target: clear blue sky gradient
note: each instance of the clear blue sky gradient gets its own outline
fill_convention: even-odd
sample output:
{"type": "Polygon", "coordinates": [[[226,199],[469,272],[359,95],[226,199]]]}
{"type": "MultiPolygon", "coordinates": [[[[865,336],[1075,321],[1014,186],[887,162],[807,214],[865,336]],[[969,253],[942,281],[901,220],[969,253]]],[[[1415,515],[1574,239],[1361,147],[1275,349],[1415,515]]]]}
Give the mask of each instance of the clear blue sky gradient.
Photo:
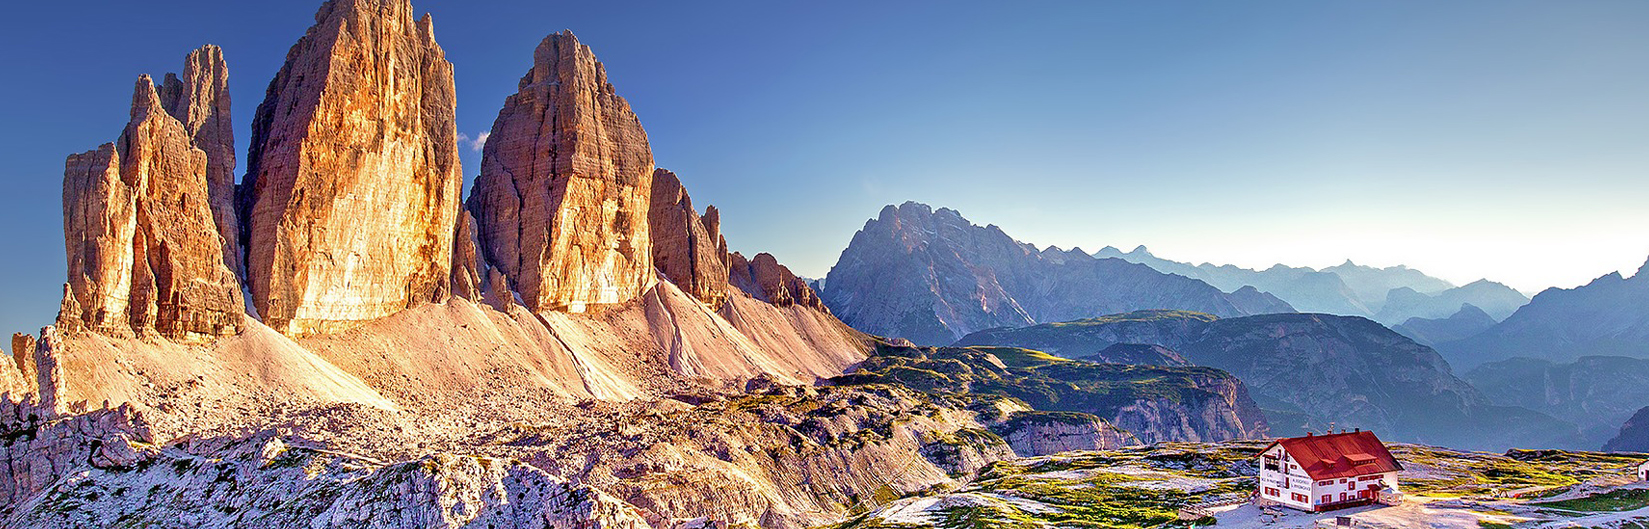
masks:
{"type": "MultiPolygon", "coordinates": [[[[1276,262],[1323,267],[1349,258],[1377,266],[1404,263],[1460,283],[1487,276],[1528,291],[1577,284],[1613,270],[1634,270],[1649,254],[1649,35],[1649,2],[1318,2],[474,2],[422,0],[415,7],[434,14],[438,39],[456,66],[459,131],[472,137],[487,130],[544,35],[567,27],[592,46],[649,131],[659,165],[680,173],[698,205],[718,204],[733,249],[772,252],[803,275],[822,276],[857,229],[885,204],[914,200],[953,208],[1032,243],[1085,247],[1149,245],[1164,257],[1264,267],[1276,262]]],[[[64,157],[116,139],[126,119],[132,84],[138,74],[177,71],[186,52],[206,42],[223,46],[229,66],[242,169],[252,113],[287,51],[311,22],[319,1],[29,2],[10,6],[0,25],[7,81],[0,89],[0,182],[9,198],[1,208],[0,330],[32,330],[51,322],[64,278],[60,193],[64,157]]],[[[479,153],[464,149],[464,172],[474,178],[479,153]]]]}

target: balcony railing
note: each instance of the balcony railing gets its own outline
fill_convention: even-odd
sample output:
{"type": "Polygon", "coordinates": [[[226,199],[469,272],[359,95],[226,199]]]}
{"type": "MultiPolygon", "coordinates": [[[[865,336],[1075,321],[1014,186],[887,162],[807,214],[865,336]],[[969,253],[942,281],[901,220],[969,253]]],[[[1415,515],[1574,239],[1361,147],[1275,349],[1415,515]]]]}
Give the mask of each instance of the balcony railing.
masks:
{"type": "Polygon", "coordinates": [[[1337,502],[1318,504],[1315,507],[1317,511],[1327,511],[1358,507],[1373,504],[1376,499],[1372,497],[1364,498],[1360,497],[1337,502]]]}

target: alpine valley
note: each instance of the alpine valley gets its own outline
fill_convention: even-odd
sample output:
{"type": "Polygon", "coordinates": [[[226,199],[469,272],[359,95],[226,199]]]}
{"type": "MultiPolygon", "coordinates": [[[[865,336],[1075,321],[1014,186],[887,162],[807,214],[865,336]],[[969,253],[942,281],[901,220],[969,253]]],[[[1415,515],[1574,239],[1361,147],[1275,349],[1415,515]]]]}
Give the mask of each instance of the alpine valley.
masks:
{"type": "MultiPolygon", "coordinates": [[[[801,278],[772,254],[731,251],[723,222],[743,214],[693,202],[688,184],[716,177],[660,168],[643,122],[591,49],[568,30],[546,34],[534,49],[495,50],[524,73],[498,109],[467,190],[457,123],[457,69],[438,41],[433,20],[406,0],[325,0],[265,88],[254,116],[231,116],[230,50],[207,44],[187,54],[179,72],[134,80],[126,126],[65,161],[61,197],[67,277],[52,325],[11,337],[11,363],[0,367],[0,527],[650,529],[881,527],[1195,527],[1208,521],[1175,513],[1255,488],[1258,453],[1273,439],[1351,429],[1379,431],[1428,495],[1510,495],[1527,487],[1585,498],[1636,458],[1596,451],[1649,451],[1649,274],[1605,276],[1583,287],[1528,296],[1489,280],[1456,285],[1407,267],[1248,268],[1172,261],[1138,250],[1041,247],[916,201],[886,207],[862,226],[823,280],[801,278]]],[[[1483,510],[1468,525],[1496,528],[1507,516],[1483,510]]]]}

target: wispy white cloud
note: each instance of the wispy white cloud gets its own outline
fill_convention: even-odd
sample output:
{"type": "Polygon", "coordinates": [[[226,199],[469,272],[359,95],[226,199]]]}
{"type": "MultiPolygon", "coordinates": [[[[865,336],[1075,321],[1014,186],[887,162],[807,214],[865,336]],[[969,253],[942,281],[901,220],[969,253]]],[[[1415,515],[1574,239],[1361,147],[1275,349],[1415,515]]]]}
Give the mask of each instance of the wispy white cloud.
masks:
{"type": "Polygon", "coordinates": [[[476,136],[472,137],[465,133],[460,132],[457,136],[458,143],[464,146],[468,146],[473,152],[481,152],[487,140],[490,136],[490,131],[481,133],[476,136]]]}

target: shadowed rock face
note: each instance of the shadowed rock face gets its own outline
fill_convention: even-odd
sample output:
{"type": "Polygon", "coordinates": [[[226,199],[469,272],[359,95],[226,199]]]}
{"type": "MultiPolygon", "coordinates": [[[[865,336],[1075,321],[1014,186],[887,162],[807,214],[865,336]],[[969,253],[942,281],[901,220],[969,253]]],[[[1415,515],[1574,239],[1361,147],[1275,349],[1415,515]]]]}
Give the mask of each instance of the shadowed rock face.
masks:
{"type": "Polygon", "coordinates": [[[207,153],[195,146],[189,129],[166,111],[148,75],[136,81],[130,121],[118,141],[89,152],[70,156],[66,162],[63,194],[64,226],[69,285],[60,322],[68,328],[86,327],[119,336],[156,333],[175,339],[202,339],[239,332],[244,310],[238,279],[224,261],[224,245],[211,204],[207,153]]]}
{"type": "Polygon", "coordinates": [[[548,35],[535,51],[533,67],[521,80],[518,93],[508,97],[493,126],[483,154],[482,170],[471,194],[469,207],[476,217],[483,253],[509,280],[530,310],[581,312],[589,306],[619,304],[638,298],[653,282],[648,212],[654,168],[647,136],[626,101],[617,95],[593,53],[569,32],[548,35]]]}
{"type": "Polygon", "coordinates": [[[456,140],[452,67],[435,41],[430,16],[414,21],[412,5],[405,0],[334,0],[322,5],[310,30],[292,49],[269,89],[255,119],[242,205],[246,220],[247,269],[254,303],[265,323],[288,335],[337,332],[446,295],[450,282],[453,229],[460,202],[461,180],[456,140]]]}
{"type": "Polygon", "coordinates": [[[729,276],[724,254],[721,249],[725,244],[719,232],[719,215],[712,224],[698,215],[685,189],[676,175],[668,170],[658,169],[654,174],[649,220],[654,264],[660,272],[684,291],[713,306],[719,306],[727,294],[729,276]]]}
{"type": "Polygon", "coordinates": [[[1614,452],[1649,452],[1649,406],[1640,409],[1620,427],[1618,435],[1610,440],[1604,445],[1603,450],[1614,452]]]}
{"type": "Polygon", "coordinates": [[[1496,404],[1525,407],[1573,422],[1580,426],[1584,436],[1577,444],[1561,446],[1593,450],[1618,433],[1620,426],[1649,401],[1649,360],[1616,356],[1585,356],[1571,363],[1558,363],[1540,359],[1517,358],[1485,364],[1466,373],[1464,377],[1496,404]]]}

